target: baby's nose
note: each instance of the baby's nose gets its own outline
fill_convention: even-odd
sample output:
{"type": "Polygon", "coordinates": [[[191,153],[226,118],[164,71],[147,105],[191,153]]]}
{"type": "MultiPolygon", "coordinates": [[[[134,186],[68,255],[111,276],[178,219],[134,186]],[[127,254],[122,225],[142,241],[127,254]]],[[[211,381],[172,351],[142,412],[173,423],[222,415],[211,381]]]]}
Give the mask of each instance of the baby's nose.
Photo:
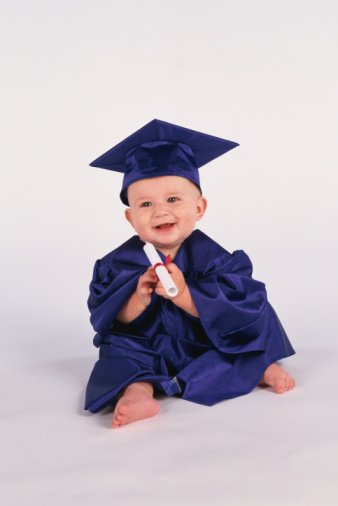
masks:
{"type": "Polygon", "coordinates": [[[159,203],[161,204],[156,204],[154,207],[155,215],[158,216],[162,216],[168,214],[168,207],[166,203],[159,203]]]}

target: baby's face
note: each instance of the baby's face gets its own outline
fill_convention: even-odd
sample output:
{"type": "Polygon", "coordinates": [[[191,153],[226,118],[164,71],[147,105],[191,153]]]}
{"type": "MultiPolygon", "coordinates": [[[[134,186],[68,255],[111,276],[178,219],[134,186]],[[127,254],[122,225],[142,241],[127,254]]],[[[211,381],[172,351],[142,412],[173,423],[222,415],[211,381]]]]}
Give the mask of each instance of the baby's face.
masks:
{"type": "Polygon", "coordinates": [[[199,190],[190,180],[177,176],[162,176],[155,178],[144,179],[131,184],[128,189],[128,199],[130,206],[126,211],[126,218],[132,225],[142,241],[151,243],[160,251],[165,254],[171,254],[173,259],[182,243],[193,231],[196,222],[202,218],[206,208],[206,199],[201,195],[199,190]]]}

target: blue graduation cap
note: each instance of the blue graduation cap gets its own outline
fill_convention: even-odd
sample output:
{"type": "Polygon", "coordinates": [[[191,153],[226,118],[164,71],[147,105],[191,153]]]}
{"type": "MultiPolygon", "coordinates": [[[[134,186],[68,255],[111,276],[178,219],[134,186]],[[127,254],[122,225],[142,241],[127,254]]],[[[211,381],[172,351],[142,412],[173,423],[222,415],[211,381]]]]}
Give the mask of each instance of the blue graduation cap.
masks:
{"type": "Polygon", "coordinates": [[[111,170],[124,173],[122,189],[120,196],[123,203],[128,206],[127,189],[130,184],[143,179],[168,175],[180,176],[192,181],[200,188],[199,168],[237,146],[237,143],[202,133],[154,119],[143,127],[92,162],[90,166],[111,170]]]}

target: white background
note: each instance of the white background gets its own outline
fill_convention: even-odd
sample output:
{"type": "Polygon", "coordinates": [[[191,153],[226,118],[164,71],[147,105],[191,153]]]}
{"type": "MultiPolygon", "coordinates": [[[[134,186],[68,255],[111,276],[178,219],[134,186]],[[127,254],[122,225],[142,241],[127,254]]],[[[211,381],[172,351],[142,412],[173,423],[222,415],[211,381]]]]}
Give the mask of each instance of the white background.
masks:
{"type": "Polygon", "coordinates": [[[139,504],[197,505],[209,500],[211,504],[336,505],[338,490],[335,477],[337,442],[337,242],[337,134],[338,130],[337,9],[335,0],[170,0],[57,0],[0,0],[1,102],[1,385],[4,448],[0,452],[6,505],[55,504],[139,504]],[[134,233],[123,217],[124,207],[119,200],[121,175],[87,166],[94,159],[154,118],[239,142],[241,146],[201,169],[202,187],[210,206],[199,227],[229,250],[244,249],[254,262],[254,277],[266,282],[270,300],[278,313],[298,354],[284,364],[298,380],[297,390],[283,397],[264,389],[210,409],[175,399],[162,399],[160,416],[116,431],[107,430],[112,412],[92,416],[82,411],[84,388],[96,357],[86,303],[94,262],[134,233]]]}

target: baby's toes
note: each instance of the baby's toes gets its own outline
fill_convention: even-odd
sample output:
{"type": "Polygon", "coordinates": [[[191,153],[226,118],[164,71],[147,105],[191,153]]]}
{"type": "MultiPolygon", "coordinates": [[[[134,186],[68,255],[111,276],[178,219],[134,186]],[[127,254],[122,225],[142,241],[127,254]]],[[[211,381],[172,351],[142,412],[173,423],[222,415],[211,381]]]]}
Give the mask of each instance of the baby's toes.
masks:
{"type": "Polygon", "coordinates": [[[281,394],[285,393],[288,389],[288,385],[287,382],[285,378],[281,378],[276,382],[275,389],[277,392],[277,393],[281,394]]]}
{"type": "Polygon", "coordinates": [[[113,429],[114,428],[120,427],[123,423],[125,416],[122,412],[121,414],[121,410],[116,414],[115,413],[114,418],[111,425],[112,425],[113,429]]]}
{"type": "Polygon", "coordinates": [[[294,380],[290,377],[289,381],[288,382],[288,389],[289,391],[293,389],[294,387],[294,380]]]}

